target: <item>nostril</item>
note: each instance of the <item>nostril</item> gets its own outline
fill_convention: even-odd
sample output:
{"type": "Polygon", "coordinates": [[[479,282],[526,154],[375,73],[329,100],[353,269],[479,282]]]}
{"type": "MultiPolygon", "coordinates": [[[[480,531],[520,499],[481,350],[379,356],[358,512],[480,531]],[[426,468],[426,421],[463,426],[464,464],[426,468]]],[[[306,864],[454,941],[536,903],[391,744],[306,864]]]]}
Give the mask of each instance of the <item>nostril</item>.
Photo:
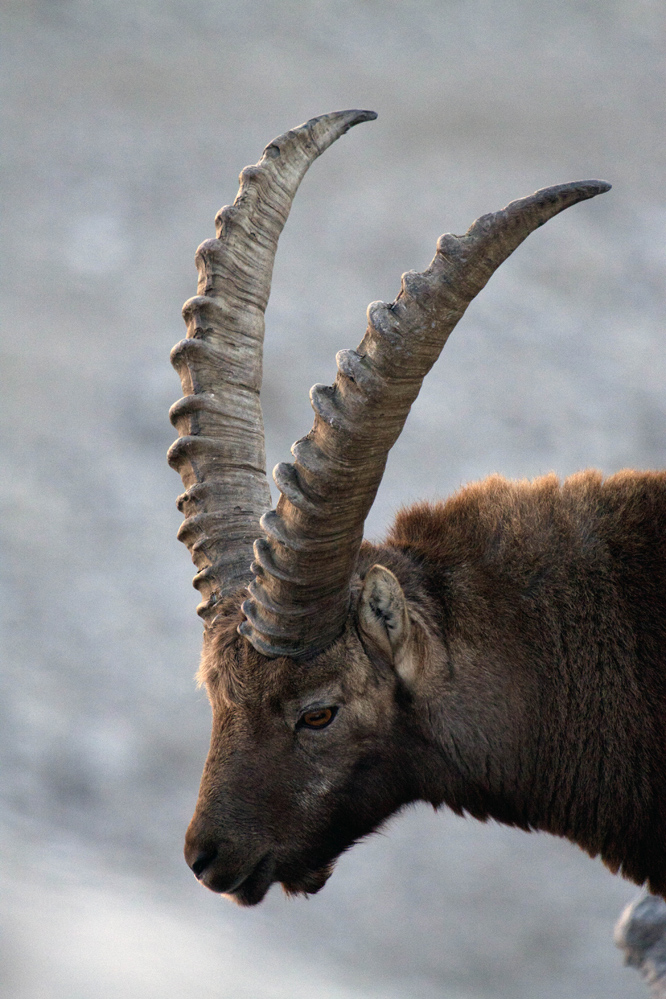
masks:
{"type": "Polygon", "coordinates": [[[214,861],[217,855],[217,851],[216,847],[200,852],[194,861],[190,865],[191,868],[196,877],[199,878],[207,867],[214,861]]]}

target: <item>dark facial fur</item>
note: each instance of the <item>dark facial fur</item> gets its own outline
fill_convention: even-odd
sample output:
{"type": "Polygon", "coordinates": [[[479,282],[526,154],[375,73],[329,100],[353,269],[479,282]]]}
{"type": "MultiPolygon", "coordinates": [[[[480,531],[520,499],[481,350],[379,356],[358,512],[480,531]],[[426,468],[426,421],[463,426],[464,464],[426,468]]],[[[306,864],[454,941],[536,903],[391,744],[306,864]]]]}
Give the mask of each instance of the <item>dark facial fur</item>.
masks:
{"type": "Polygon", "coordinates": [[[388,663],[370,659],[352,627],[330,649],[309,663],[263,658],[235,632],[236,614],[219,630],[203,669],[213,712],[213,733],[197,809],[187,836],[186,855],[193,866],[202,855],[211,857],[199,877],[212,890],[229,893],[243,904],[258,902],[273,881],[280,881],[288,892],[313,892],[324,885],[336,856],[416,795],[409,782],[409,770],[399,744],[410,724],[398,689],[400,681],[388,663]],[[338,709],[332,722],[320,732],[298,723],[306,711],[328,706],[338,709]]]}

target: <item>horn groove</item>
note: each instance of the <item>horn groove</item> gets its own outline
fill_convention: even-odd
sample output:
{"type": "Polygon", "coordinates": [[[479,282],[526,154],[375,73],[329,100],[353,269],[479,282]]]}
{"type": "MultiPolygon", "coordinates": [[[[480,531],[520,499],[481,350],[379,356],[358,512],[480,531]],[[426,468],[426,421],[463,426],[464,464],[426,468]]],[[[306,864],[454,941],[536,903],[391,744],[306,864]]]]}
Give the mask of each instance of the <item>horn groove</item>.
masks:
{"type": "Polygon", "coordinates": [[[349,607],[351,580],[362,538],[363,525],[379,485],[389,451],[397,439],[424,377],[441,352],[447,338],[469,304],[499,266],[533,230],[569,206],[611,189],[603,181],[586,181],[547,188],[476,220],[464,236],[445,234],[438,241],[436,255],[425,272],[403,274],[400,293],[392,304],[377,302],[368,307],[368,329],[358,349],[338,353],[338,372],[334,386],[315,386],[310,396],[315,413],[313,430],[293,446],[294,465],[279,465],[274,476],[281,494],[276,510],[263,515],[261,524],[267,538],[255,544],[257,571],[243,608],[246,619],[238,629],[263,655],[274,656],[286,654],[296,658],[310,656],[328,646],[343,630],[349,607]]]}
{"type": "Polygon", "coordinates": [[[258,164],[245,167],[240,175],[240,189],[233,205],[223,207],[216,216],[216,238],[204,241],[197,250],[198,293],[182,307],[188,336],[172,350],[171,360],[181,379],[184,397],[171,408],[170,417],[180,436],[168,452],[168,461],[181,475],[185,489],[177,505],[186,518],[177,536],[186,543],[199,571],[193,582],[204,598],[198,609],[206,625],[211,623],[219,597],[245,586],[251,578],[254,541],[261,516],[271,508],[270,493],[266,477],[263,421],[260,400],[265,309],[268,301],[277,242],[300,182],[313,161],[353,125],[376,118],[375,112],[350,109],[320,116],[272,140],[258,164]]]}

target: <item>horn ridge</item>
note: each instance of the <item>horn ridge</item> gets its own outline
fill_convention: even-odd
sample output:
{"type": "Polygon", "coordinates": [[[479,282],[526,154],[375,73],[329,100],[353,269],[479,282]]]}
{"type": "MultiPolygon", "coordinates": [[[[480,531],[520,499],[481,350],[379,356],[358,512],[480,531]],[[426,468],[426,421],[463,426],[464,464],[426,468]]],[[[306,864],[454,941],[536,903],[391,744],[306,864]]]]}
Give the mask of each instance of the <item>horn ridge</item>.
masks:
{"type": "Polygon", "coordinates": [[[338,353],[338,372],[334,386],[315,386],[311,398],[316,417],[311,432],[293,447],[294,465],[281,465],[274,477],[281,494],[276,510],[261,517],[266,539],[254,548],[260,553],[261,573],[257,573],[242,608],[246,618],[238,630],[264,655],[312,656],[336,639],[345,626],[351,594],[351,582],[362,539],[364,521],[378,489],[389,451],[400,433],[423,380],[468,305],[500,265],[532,231],[569,206],[611,189],[605,181],[586,181],[546,188],[476,220],[464,236],[444,235],[438,241],[436,255],[424,273],[407,272],[402,279],[400,292],[393,303],[372,303],[368,309],[368,328],[357,350],[338,353]]]}
{"type": "Polygon", "coordinates": [[[184,397],[171,408],[171,417],[180,437],[169,450],[168,462],[180,472],[186,491],[177,502],[187,517],[179,533],[200,571],[193,582],[205,598],[198,608],[206,625],[212,624],[218,599],[250,582],[254,541],[261,516],[271,508],[270,492],[266,477],[263,419],[260,402],[265,308],[268,302],[277,243],[300,182],[314,160],[353,125],[377,117],[374,112],[354,109],[321,115],[279,136],[267,146],[259,162],[241,170],[239,191],[233,205],[224,207],[216,214],[216,237],[202,242],[194,256],[198,272],[198,293],[182,307],[188,336],[172,350],[172,362],[180,376],[184,397]]]}

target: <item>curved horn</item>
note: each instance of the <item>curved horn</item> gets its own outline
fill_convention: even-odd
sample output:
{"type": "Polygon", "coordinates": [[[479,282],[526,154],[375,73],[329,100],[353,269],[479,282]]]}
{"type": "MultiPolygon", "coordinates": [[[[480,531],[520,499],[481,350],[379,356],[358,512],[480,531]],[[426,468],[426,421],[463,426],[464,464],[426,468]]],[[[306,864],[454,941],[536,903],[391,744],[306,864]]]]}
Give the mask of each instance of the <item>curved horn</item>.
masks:
{"type": "Polygon", "coordinates": [[[337,354],[338,372],[334,386],[315,385],[310,394],[316,420],[310,433],[293,446],[294,464],[278,464],[273,474],[281,494],[276,510],[265,513],[260,522],[267,537],[255,542],[254,580],[243,609],[246,619],[238,629],[264,655],[309,656],[324,648],[341,633],[349,610],[350,584],[362,538],[363,526],[379,485],[389,451],[397,439],[422,382],[469,303],[484,286],[495,270],[532,231],[567,207],[611,189],[603,181],[586,181],[546,188],[508,205],[504,210],[478,218],[464,236],[444,235],[438,241],[436,256],[424,273],[409,272],[403,275],[401,291],[393,304],[375,302],[368,307],[368,330],[356,351],[344,350],[337,354]]]}
{"type": "Polygon", "coordinates": [[[261,385],[264,320],[277,244],[298,187],[311,163],[354,124],[377,118],[373,111],[349,110],[320,116],[274,139],[265,149],[260,162],[241,171],[239,192],[233,205],[222,208],[216,218],[217,238],[205,241],[197,250],[198,294],[185,303],[183,311],[188,336],[174,347],[170,358],[180,377],[185,397],[172,407],[169,415],[180,436],[168,453],[169,464],[180,472],[186,490],[176,503],[186,518],[177,535],[187,545],[199,572],[193,580],[204,600],[197,608],[207,625],[214,614],[216,601],[224,594],[238,589],[249,581],[252,549],[260,518],[272,505],[266,476],[263,421],[259,397],[261,385]]]}

